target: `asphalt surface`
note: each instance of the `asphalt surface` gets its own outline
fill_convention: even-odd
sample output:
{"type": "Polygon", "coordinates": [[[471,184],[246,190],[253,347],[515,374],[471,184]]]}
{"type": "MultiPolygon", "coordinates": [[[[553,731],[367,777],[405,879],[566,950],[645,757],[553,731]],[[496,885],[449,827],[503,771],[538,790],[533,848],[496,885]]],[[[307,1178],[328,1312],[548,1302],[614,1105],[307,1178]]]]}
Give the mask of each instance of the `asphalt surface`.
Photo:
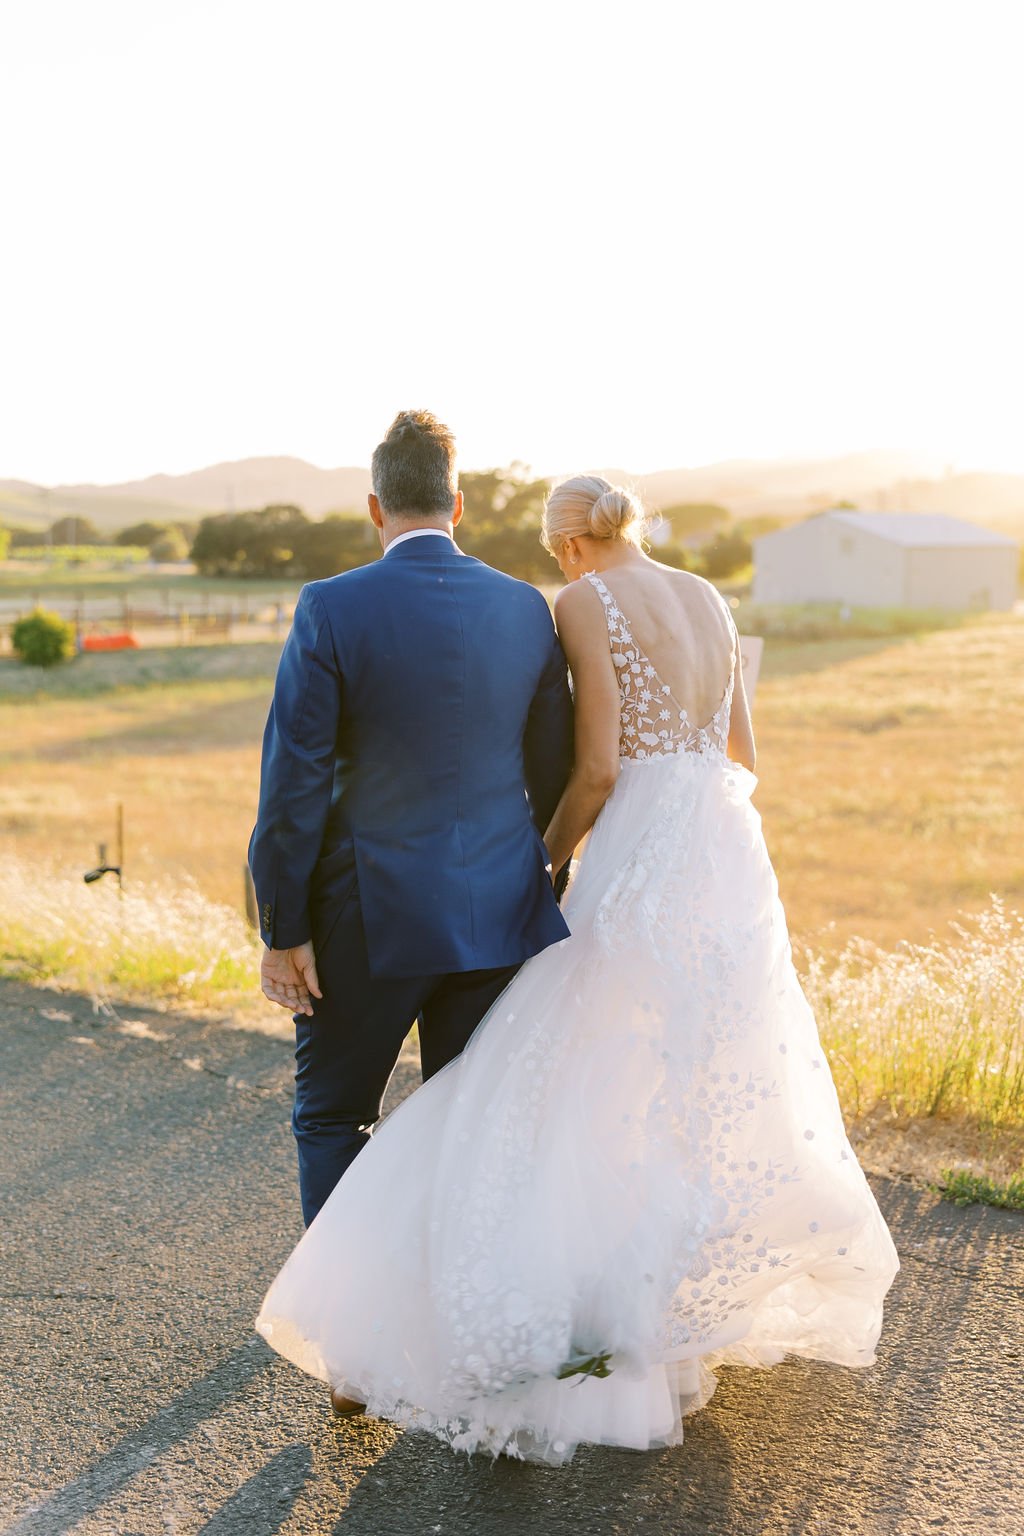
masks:
{"type": "MultiPolygon", "coordinates": [[[[683,1446],[644,1454],[583,1448],[566,1470],[455,1456],[426,1436],[400,1434],[384,1422],[333,1419],[323,1389],[271,1354],[251,1329],[260,1296],[301,1230],[290,1131],[290,1053],[286,1042],[212,1021],[185,1020],[131,1008],[97,1014],[88,1000],[1,983],[0,1074],[3,1112],[0,1438],[0,1530],[13,1536],[204,1533],[208,1536],[483,1536],[583,1532],[591,1536],[915,1536],[919,1533],[1024,1536],[1024,1316],[1024,1216],[981,1208],[956,1209],[905,1183],[873,1181],[904,1261],[890,1300],[878,1365],[864,1373],[794,1362],[767,1372],[726,1370],[710,1407],[690,1421],[683,1446]]],[[[396,1090],[414,1080],[406,1062],[396,1090]]]]}

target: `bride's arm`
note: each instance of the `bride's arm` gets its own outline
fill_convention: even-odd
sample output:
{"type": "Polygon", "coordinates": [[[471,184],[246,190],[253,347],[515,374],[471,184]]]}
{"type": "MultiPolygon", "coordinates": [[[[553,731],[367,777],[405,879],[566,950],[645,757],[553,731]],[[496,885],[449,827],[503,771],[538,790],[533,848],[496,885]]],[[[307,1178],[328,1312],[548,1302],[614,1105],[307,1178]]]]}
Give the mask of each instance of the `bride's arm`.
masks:
{"type": "Polygon", "coordinates": [[[619,686],[611,659],[607,626],[602,603],[588,582],[580,580],[560,591],[555,606],[556,625],[573,679],[575,714],[575,759],[572,774],[544,836],[553,870],[560,870],[593,824],[616,783],[619,771],[619,686]]]}
{"type": "Polygon", "coordinates": [[[729,758],[753,772],[756,765],[756,749],[749,704],[745,690],[742,658],[739,652],[739,644],[737,636],[736,645],[735,676],[727,751],[729,758]]]}

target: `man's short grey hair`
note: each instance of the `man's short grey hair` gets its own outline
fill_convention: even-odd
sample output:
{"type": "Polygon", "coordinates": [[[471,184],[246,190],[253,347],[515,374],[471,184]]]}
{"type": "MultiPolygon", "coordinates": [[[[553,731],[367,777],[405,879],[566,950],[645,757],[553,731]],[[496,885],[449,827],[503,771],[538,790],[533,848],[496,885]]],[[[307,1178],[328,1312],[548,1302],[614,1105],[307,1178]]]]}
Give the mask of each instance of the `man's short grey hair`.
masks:
{"type": "Polygon", "coordinates": [[[373,488],[383,510],[393,516],[449,516],[454,510],[457,485],[454,436],[449,429],[428,411],[405,411],[396,416],[384,439],[374,451],[371,468],[373,488]]]}

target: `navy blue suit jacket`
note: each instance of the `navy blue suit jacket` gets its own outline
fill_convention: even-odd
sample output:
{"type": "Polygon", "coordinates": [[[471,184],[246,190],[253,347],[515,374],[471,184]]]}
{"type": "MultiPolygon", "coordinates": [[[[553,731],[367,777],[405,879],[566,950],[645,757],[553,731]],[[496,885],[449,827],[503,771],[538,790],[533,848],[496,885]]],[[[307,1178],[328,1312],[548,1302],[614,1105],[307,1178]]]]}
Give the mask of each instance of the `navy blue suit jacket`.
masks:
{"type": "Polygon", "coordinates": [[[546,603],[539,591],[462,554],[447,537],[427,536],[406,541],[367,566],[303,587],[281,659],[264,740],[258,817],[249,852],[265,944],[288,948],[320,935],[352,896],[357,895],[374,977],[423,976],[514,965],[568,934],[553,893],[541,835],[568,779],[572,754],[572,710],[565,662],[546,603]]]}

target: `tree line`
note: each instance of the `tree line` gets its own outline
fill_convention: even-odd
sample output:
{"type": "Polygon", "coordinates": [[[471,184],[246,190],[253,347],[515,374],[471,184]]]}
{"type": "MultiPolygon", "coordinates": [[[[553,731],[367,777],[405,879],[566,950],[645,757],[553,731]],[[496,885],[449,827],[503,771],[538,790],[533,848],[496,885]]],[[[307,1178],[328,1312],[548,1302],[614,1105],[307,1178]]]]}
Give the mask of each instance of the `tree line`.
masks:
{"type": "Polygon", "coordinates": [[[199,521],[144,521],[127,526],[113,535],[104,535],[89,518],[77,514],[59,517],[43,534],[38,529],[0,528],[0,558],[4,557],[6,550],[15,551],[28,548],[77,549],[100,547],[146,549],[153,559],[164,562],[184,561],[190,558],[190,550],[199,526],[199,521]]]}
{"type": "MultiPolygon", "coordinates": [[[[365,563],[379,554],[378,536],[367,516],[332,514],[314,522],[294,505],[277,505],[250,512],[220,514],[202,519],[190,555],[202,573],[215,576],[323,578],[365,563]]],[[[555,566],[538,540],[548,481],[527,479],[514,470],[465,473],[459,477],[466,510],[458,531],[458,543],[465,552],[522,579],[539,582],[552,580],[555,566]]],[[[667,509],[656,521],[653,547],[656,558],[677,568],[692,570],[718,581],[747,567],[752,557],[749,533],[721,507],[686,505],[667,509]]]]}
{"type": "MultiPolygon", "coordinates": [[[[376,531],[364,513],[336,513],[314,520],[293,504],[278,504],[256,510],[211,514],[194,524],[142,522],[120,530],[112,541],[105,541],[87,518],[63,517],[49,531],[51,545],[115,545],[147,548],[154,559],[165,561],[191,559],[201,574],[219,577],[323,578],[368,562],[380,553],[376,531]]],[[[550,581],[555,574],[553,564],[538,539],[548,481],[530,477],[519,464],[506,469],[463,473],[460,478],[466,513],[457,536],[462,550],[526,581],[550,581]]],[[[652,548],[659,561],[721,581],[740,571],[751,562],[750,531],[715,504],[685,504],[663,509],[652,532],[652,548]]],[[[40,544],[40,535],[13,531],[12,546],[40,544]]]]}

